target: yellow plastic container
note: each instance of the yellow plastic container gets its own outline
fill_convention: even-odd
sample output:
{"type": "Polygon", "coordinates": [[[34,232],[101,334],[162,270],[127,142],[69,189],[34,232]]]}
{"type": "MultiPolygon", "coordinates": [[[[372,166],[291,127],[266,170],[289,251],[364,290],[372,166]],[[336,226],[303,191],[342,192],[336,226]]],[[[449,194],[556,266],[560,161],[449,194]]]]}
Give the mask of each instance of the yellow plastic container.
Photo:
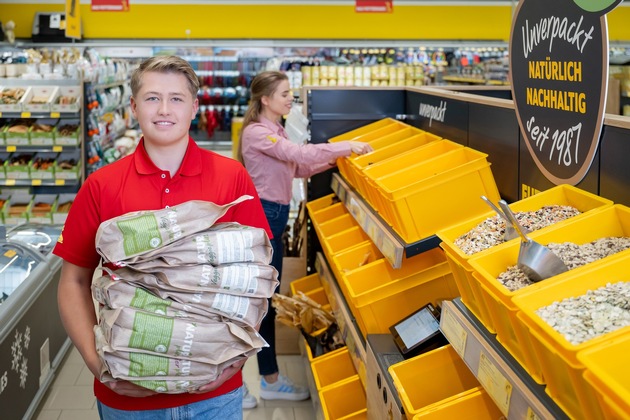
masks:
{"type": "Polygon", "coordinates": [[[321,210],[339,202],[340,202],[335,194],[331,194],[324,196],[307,202],[306,205],[309,215],[319,210],[321,210]]]}
{"type": "Polygon", "coordinates": [[[361,244],[370,239],[360,226],[356,225],[337,234],[328,237],[325,242],[325,246],[331,257],[327,260],[330,261],[333,255],[361,244]]]}
{"type": "MultiPolygon", "coordinates": [[[[344,133],[329,139],[330,143],[349,140],[366,142],[370,142],[407,127],[408,126],[391,118],[387,118],[344,133]]],[[[348,167],[349,163],[347,158],[339,158],[337,161],[337,165],[341,173],[346,179],[351,169],[348,167]]]]}
{"type": "Polygon", "coordinates": [[[617,338],[585,350],[578,352],[577,356],[579,361],[585,366],[584,379],[593,389],[606,419],[615,419],[630,418],[630,365],[626,363],[627,357],[630,352],[630,334],[625,334],[617,338]]]}
{"type": "Polygon", "coordinates": [[[323,287],[320,287],[304,293],[307,297],[311,299],[317,303],[323,306],[329,304],[329,302],[326,294],[323,287]]]}
{"type": "MultiPolygon", "coordinates": [[[[588,349],[599,349],[609,346],[612,339],[630,336],[630,326],[602,335],[576,345],[571,343],[536,314],[536,310],[567,298],[581,296],[590,290],[594,290],[607,284],[622,281],[630,281],[630,260],[628,254],[620,253],[556,277],[553,281],[541,282],[529,287],[527,291],[512,300],[519,310],[518,317],[524,328],[519,330],[519,334],[528,334],[531,338],[535,354],[540,363],[546,384],[546,391],[568,415],[574,418],[596,419],[605,418],[593,388],[584,379],[585,365],[577,354],[588,349]]],[[[624,370],[628,353],[607,351],[612,360],[607,363],[615,363],[615,368],[619,374],[624,370]]],[[[630,387],[625,393],[630,393],[630,387]]]]}
{"type": "Polygon", "coordinates": [[[348,212],[344,204],[339,202],[322,209],[316,211],[311,214],[311,220],[315,223],[321,224],[322,223],[348,213],[348,212]]]}
{"type": "Polygon", "coordinates": [[[351,356],[346,346],[343,351],[325,355],[315,360],[311,363],[311,367],[316,386],[318,390],[325,388],[347,379],[357,374],[351,356]]]}
{"type": "MultiPolygon", "coordinates": [[[[495,279],[510,266],[516,265],[520,246],[520,241],[511,241],[503,246],[497,247],[482,255],[472,257],[469,262],[473,270],[473,277],[480,286],[483,302],[488,310],[497,334],[497,339],[523,366],[538,383],[548,382],[548,378],[543,378],[540,359],[534,353],[528,329],[517,317],[518,309],[513,300],[517,297],[551,282],[576,275],[594,265],[599,265],[613,256],[583,266],[513,292],[509,290],[495,279]]],[[[620,205],[613,205],[597,211],[593,211],[546,228],[531,233],[529,237],[542,244],[568,242],[583,244],[598,239],[611,236],[630,236],[630,208],[620,205]]],[[[620,256],[630,256],[630,249],[618,254],[620,256]]]]}
{"type": "Polygon", "coordinates": [[[329,220],[319,225],[319,229],[321,233],[320,241],[333,235],[358,225],[353,216],[348,213],[342,215],[329,220]]]}
{"type": "MultiPolygon", "coordinates": [[[[490,211],[482,215],[437,231],[436,234],[443,242],[439,245],[444,249],[460,292],[462,301],[486,327],[491,332],[495,332],[495,328],[483,301],[479,283],[473,277],[473,270],[468,261],[471,257],[485,255],[503,244],[472,255],[465,254],[455,243],[457,239],[468,232],[486,219],[495,216],[496,212],[490,211]]],[[[515,212],[535,211],[547,205],[561,205],[574,207],[584,214],[595,210],[599,210],[613,205],[612,201],[567,184],[563,184],[544,191],[535,195],[513,203],[508,206],[515,212]]]]}
{"type": "Polygon", "coordinates": [[[473,392],[451,401],[440,404],[431,409],[424,410],[413,417],[413,420],[434,420],[457,419],[474,418],[480,420],[480,419],[497,420],[505,418],[503,414],[486,391],[482,388],[477,391],[473,392]]]}
{"type": "MultiPolygon", "coordinates": [[[[377,181],[379,179],[393,175],[397,172],[405,169],[454,150],[463,149],[462,145],[449,140],[441,139],[416,148],[405,153],[385,160],[365,168],[362,172],[363,177],[358,181],[358,185],[359,192],[365,197],[379,210],[378,206],[380,205],[377,181]]],[[[411,178],[412,181],[418,178],[411,178]]]]}
{"type": "Polygon", "coordinates": [[[460,398],[476,393],[481,389],[478,381],[459,355],[449,344],[430,351],[391,366],[388,369],[408,419],[412,419],[419,414],[432,411],[444,404],[456,401],[460,398]]]}
{"type": "Polygon", "coordinates": [[[487,213],[487,204],[478,198],[483,195],[496,202],[500,197],[486,154],[465,147],[438,156],[376,180],[381,201],[379,208],[384,219],[389,222],[405,241],[409,243],[431,236],[437,231],[459,222],[487,213]]]}
{"type": "MultiPolygon", "coordinates": [[[[412,136],[396,142],[367,154],[348,158],[351,171],[355,173],[355,176],[367,168],[382,161],[407,152],[418,147],[428,144],[435,141],[440,140],[439,136],[423,131],[412,136]]],[[[361,192],[361,185],[362,179],[358,179],[356,186],[359,192],[361,192]]]]}
{"type": "MultiPolygon", "coordinates": [[[[391,133],[369,141],[370,145],[374,151],[378,151],[384,148],[386,148],[413,136],[420,133],[420,129],[410,126],[405,125],[400,129],[391,133]]],[[[351,156],[344,158],[345,161],[343,166],[346,172],[341,174],[356,188],[357,187],[356,178],[358,174],[355,169],[356,167],[351,163],[352,159],[359,156],[352,154],[351,156]]]]}
{"type": "Polygon", "coordinates": [[[354,375],[348,379],[338,382],[319,391],[319,396],[322,406],[324,418],[328,420],[353,419],[366,418],[367,414],[367,402],[364,388],[358,375],[354,375]]]}
{"type": "Polygon", "coordinates": [[[299,291],[306,293],[311,291],[322,287],[322,283],[318,273],[315,273],[295,280],[290,283],[290,289],[293,296],[299,291]]]}
{"type": "MultiPolygon", "coordinates": [[[[341,252],[334,254],[332,258],[329,262],[332,269],[337,279],[341,279],[343,274],[344,273],[383,258],[381,251],[376,247],[372,241],[365,241],[355,246],[347,249],[341,252]]],[[[343,290],[343,285],[340,281],[339,283],[345,296],[347,295],[347,290],[343,290]]]]}
{"type": "Polygon", "coordinates": [[[356,269],[343,273],[339,283],[344,283],[340,288],[347,290],[349,305],[363,335],[388,333],[390,327],[429,302],[435,305],[445,299],[451,299],[457,296],[457,289],[441,249],[437,248],[404,260],[400,269],[393,269],[385,259],[380,259],[356,269]]]}

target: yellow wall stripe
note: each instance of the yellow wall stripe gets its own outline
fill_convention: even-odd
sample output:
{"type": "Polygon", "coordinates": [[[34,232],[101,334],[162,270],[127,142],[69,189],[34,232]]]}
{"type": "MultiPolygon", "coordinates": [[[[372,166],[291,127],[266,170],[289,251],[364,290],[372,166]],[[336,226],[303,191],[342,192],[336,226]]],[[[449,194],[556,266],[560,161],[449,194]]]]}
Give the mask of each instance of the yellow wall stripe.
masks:
{"type": "MultiPolygon", "coordinates": [[[[197,4],[193,5],[161,4],[135,4],[131,1],[130,12],[91,12],[89,4],[81,4],[81,11],[84,39],[186,39],[190,29],[190,39],[288,39],[371,40],[508,40],[511,25],[512,7],[504,3],[500,5],[449,6],[445,5],[395,5],[393,14],[356,13],[352,5],[253,5],[197,4]]],[[[25,4],[0,4],[0,20],[5,22],[10,19],[16,23],[16,37],[21,38],[30,38],[34,12],[64,11],[64,4],[25,4]]],[[[630,41],[630,6],[620,6],[608,15],[610,41],[630,41]]]]}

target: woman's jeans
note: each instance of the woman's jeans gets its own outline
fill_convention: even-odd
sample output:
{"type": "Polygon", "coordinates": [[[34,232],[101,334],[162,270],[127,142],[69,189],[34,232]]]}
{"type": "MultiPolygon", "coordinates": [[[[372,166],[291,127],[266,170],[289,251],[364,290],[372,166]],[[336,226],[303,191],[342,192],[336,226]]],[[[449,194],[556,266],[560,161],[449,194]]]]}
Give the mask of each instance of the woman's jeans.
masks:
{"type": "Polygon", "coordinates": [[[194,403],[178,407],[166,409],[135,411],[127,411],[114,409],[106,406],[97,401],[99,415],[102,420],[204,420],[216,419],[229,420],[242,420],[243,416],[242,402],[243,388],[240,387],[226,394],[194,403]]]}
{"type": "MultiPolygon", "coordinates": [[[[278,272],[278,280],[281,280],[283,258],[284,254],[283,243],[283,235],[288,222],[289,210],[289,205],[287,205],[261,200],[264,211],[273,236],[271,243],[273,250],[273,255],[271,264],[278,272]]],[[[269,307],[268,312],[261,322],[259,333],[269,345],[257,353],[258,366],[260,375],[269,375],[278,372],[278,368],[275,347],[275,318],[276,312],[271,303],[271,299],[269,299],[269,307]]]]}

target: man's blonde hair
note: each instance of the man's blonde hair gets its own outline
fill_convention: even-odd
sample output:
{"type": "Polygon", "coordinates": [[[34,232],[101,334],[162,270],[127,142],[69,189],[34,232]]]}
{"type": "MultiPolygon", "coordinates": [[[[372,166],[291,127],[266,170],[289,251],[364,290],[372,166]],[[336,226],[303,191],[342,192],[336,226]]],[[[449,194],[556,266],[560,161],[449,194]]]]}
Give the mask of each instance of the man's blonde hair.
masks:
{"type": "Polygon", "coordinates": [[[146,72],[169,73],[174,73],[183,75],[187,79],[189,88],[193,98],[196,98],[199,90],[199,79],[191,65],[185,60],[176,56],[155,56],[143,61],[138,68],[133,71],[131,79],[131,85],[132,95],[135,97],[141,88],[142,77],[146,72]]]}

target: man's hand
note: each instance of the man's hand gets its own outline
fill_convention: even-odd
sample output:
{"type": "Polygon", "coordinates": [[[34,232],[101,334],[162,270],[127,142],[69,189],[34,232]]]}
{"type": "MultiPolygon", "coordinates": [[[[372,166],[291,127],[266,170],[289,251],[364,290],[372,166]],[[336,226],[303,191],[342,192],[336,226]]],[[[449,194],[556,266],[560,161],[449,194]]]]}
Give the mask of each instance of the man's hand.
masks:
{"type": "Polygon", "coordinates": [[[192,393],[204,393],[208,392],[213,391],[222,385],[226,381],[241,370],[247,359],[243,359],[234,363],[225,369],[222,372],[217,379],[201,387],[195,391],[190,392],[192,393]]]}
{"type": "Polygon", "coordinates": [[[156,392],[140,386],[136,385],[131,382],[124,380],[115,380],[117,381],[103,382],[103,384],[111,389],[118,394],[130,397],[145,397],[150,396],[156,394],[156,392]]]}
{"type": "Polygon", "coordinates": [[[373,149],[369,143],[354,141],[349,141],[351,148],[352,152],[358,155],[362,155],[373,151],[373,149]]]}

